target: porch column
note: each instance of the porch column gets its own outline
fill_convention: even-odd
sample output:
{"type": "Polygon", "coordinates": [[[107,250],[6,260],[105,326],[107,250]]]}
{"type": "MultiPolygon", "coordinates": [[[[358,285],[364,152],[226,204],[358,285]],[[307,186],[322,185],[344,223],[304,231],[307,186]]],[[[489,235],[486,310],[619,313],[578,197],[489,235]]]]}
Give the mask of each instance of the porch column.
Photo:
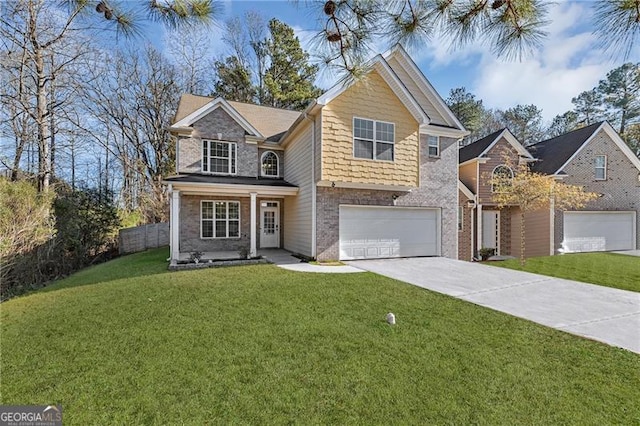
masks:
{"type": "Polygon", "coordinates": [[[250,195],[250,257],[257,257],[257,226],[256,217],[257,213],[256,202],[257,193],[253,192],[250,195]]]}
{"type": "Polygon", "coordinates": [[[177,190],[171,190],[170,215],[170,239],[171,263],[175,263],[179,258],[179,242],[180,206],[180,192],[177,190]]]}
{"type": "Polygon", "coordinates": [[[483,225],[482,218],[482,205],[478,203],[477,208],[477,219],[476,223],[477,227],[477,245],[476,250],[478,250],[479,251],[482,247],[483,242],[482,239],[482,229],[483,225]]]}

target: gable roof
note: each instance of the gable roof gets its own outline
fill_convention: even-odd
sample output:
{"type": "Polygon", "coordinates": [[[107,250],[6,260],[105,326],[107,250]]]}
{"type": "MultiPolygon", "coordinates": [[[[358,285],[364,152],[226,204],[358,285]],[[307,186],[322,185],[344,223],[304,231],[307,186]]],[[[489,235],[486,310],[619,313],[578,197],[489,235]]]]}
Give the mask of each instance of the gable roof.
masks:
{"type": "MultiPolygon", "coordinates": [[[[431,109],[435,109],[438,116],[445,122],[435,122],[441,120],[430,120],[430,124],[439,125],[461,130],[466,131],[463,125],[453,113],[444,100],[421,71],[415,62],[400,44],[397,44],[382,56],[388,61],[395,59],[400,68],[397,72],[404,84],[408,86],[409,82],[404,81],[403,78],[407,78],[411,79],[411,83],[415,84],[422,96],[416,94],[415,98],[420,100],[419,103],[426,113],[431,109]]],[[[437,117],[430,117],[434,119],[437,117]]]]}
{"type": "MultiPolygon", "coordinates": [[[[377,71],[385,82],[416,120],[420,124],[428,124],[430,119],[423,109],[389,65],[382,55],[377,54],[369,64],[370,69],[377,71]]],[[[339,82],[317,99],[316,103],[323,106],[327,104],[344,92],[360,80],[352,78],[346,81],[339,82]]]]}
{"type": "Polygon", "coordinates": [[[252,135],[270,140],[275,140],[290,127],[301,113],[296,111],[282,109],[233,101],[225,101],[224,99],[184,94],[181,98],[176,114],[174,127],[188,126],[220,105],[252,135]]]}
{"type": "Polygon", "coordinates": [[[602,130],[606,132],[611,138],[614,143],[630,160],[640,171],[640,160],[633,153],[617,133],[607,121],[602,121],[564,134],[550,139],[545,140],[529,146],[529,149],[539,160],[532,164],[532,171],[540,173],[554,175],[563,173],[564,167],[602,130]]]}
{"type": "Polygon", "coordinates": [[[504,138],[518,153],[522,157],[533,159],[531,154],[517,139],[509,130],[508,128],[503,128],[474,142],[459,149],[459,163],[461,164],[473,159],[485,156],[488,152],[500,139],[504,138]]]}

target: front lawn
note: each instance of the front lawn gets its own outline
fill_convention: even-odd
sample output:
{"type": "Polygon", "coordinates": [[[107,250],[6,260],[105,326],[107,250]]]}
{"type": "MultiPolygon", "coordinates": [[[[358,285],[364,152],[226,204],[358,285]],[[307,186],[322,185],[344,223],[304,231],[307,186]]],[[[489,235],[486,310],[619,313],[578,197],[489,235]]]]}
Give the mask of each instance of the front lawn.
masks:
{"type": "Polygon", "coordinates": [[[0,304],[2,340],[1,375],[1,404],[62,404],[65,424],[335,424],[634,424],[640,417],[640,355],[581,338],[370,273],[356,274],[321,274],[289,272],[271,265],[261,265],[167,273],[166,249],[130,256],[93,267],[46,289],[0,304]],[[389,326],[384,320],[387,311],[396,313],[397,326],[389,326]]]}
{"type": "Polygon", "coordinates": [[[538,257],[527,259],[525,267],[521,267],[519,260],[514,259],[498,262],[492,262],[491,265],[556,277],[633,291],[640,292],[640,257],[611,253],[579,253],[542,257],[538,257]]]}

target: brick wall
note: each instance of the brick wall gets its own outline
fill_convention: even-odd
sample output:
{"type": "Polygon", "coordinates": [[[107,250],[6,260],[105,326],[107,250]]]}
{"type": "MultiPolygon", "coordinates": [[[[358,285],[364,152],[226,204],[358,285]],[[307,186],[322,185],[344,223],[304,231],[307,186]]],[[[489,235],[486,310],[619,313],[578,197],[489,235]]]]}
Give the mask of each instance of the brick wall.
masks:
{"type": "MultiPolygon", "coordinates": [[[[638,212],[636,230],[640,230],[640,183],[638,179],[639,171],[619,149],[603,129],[579,153],[563,170],[569,175],[562,181],[569,184],[584,186],[586,190],[598,193],[603,195],[589,204],[582,210],[591,211],[605,210],[618,211],[629,211],[634,210],[638,212]],[[607,155],[607,179],[603,181],[595,181],[594,160],[596,155],[607,155]]],[[[563,215],[561,211],[556,211],[554,224],[555,228],[555,253],[561,246],[563,231],[563,215]]],[[[637,231],[637,247],[640,247],[640,239],[637,231]]]]}
{"type": "Polygon", "coordinates": [[[243,247],[249,248],[250,244],[250,200],[247,198],[243,198],[224,196],[190,196],[182,195],[180,202],[180,252],[204,251],[235,251],[243,247]],[[200,203],[202,200],[213,201],[240,201],[240,238],[218,239],[200,239],[200,203]]]}
{"type": "Polygon", "coordinates": [[[491,204],[495,204],[492,199],[492,194],[490,181],[493,170],[498,166],[506,163],[505,156],[509,158],[514,166],[518,164],[519,157],[517,152],[506,139],[502,138],[487,152],[488,160],[484,163],[479,164],[479,175],[480,183],[478,187],[479,202],[484,205],[491,204]]]}
{"type": "Polygon", "coordinates": [[[201,173],[202,139],[218,139],[219,132],[223,141],[237,142],[237,176],[259,176],[258,153],[257,144],[245,142],[245,130],[221,108],[217,108],[193,124],[194,130],[189,138],[180,138],[178,144],[178,162],[177,169],[178,173],[201,173]]]}

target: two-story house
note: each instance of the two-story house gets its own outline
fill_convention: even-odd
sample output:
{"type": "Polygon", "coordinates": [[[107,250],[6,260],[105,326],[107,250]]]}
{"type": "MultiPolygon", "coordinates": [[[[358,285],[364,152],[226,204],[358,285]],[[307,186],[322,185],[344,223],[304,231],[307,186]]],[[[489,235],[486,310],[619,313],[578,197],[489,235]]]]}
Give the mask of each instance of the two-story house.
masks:
{"type": "Polygon", "coordinates": [[[458,142],[467,132],[405,51],[398,46],[386,54],[374,57],[366,77],[335,86],[310,104],[302,113],[190,95],[183,95],[171,131],[177,138],[176,175],[165,180],[171,194],[171,260],[175,261],[192,251],[210,252],[236,250],[245,247],[254,256],[260,248],[279,247],[304,256],[321,260],[424,256],[457,257],[458,142]]]}
{"type": "Polygon", "coordinates": [[[459,225],[459,258],[465,260],[474,258],[481,247],[495,248],[498,254],[520,256],[520,242],[519,227],[520,216],[517,206],[508,206],[498,210],[491,201],[492,191],[490,180],[493,173],[513,173],[505,168],[505,162],[527,161],[533,171],[565,183],[580,186],[601,196],[579,211],[561,211],[553,208],[529,212],[525,216],[526,253],[528,257],[550,255],[567,252],[635,250],[640,244],[640,162],[608,122],[600,122],[524,148],[508,130],[501,130],[460,149],[459,169],[461,185],[459,199],[462,219],[459,225]]]}

